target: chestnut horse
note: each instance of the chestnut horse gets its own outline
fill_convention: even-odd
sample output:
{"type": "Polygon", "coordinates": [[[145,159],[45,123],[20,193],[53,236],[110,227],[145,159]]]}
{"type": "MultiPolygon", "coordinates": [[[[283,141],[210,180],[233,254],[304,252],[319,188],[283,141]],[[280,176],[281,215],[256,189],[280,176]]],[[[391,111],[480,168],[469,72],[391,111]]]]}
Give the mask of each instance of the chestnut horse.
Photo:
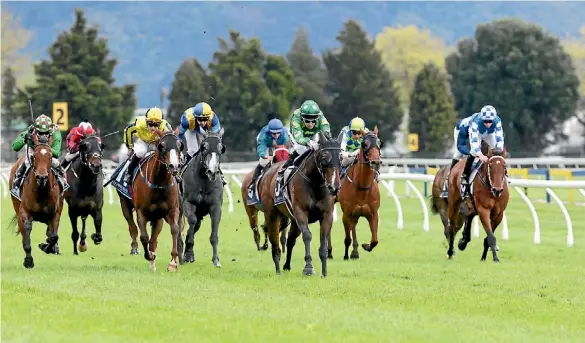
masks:
{"type": "MultiPolygon", "coordinates": [[[[340,203],[341,208],[343,212],[343,223],[345,231],[345,251],[344,260],[349,260],[348,251],[352,241],[350,233],[353,235],[353,249],[351,255],[351,259],[359,259],[359,251],[356,230],[356,226],[360,217],[365,217],[368,221],[371,232],[371,242],[362,244],[363,249],[369,252],[373,250],[378,244],[378,232],[379,216],[378,212],[380,205],[380,194],[378,185],[375,180],[377,172],[381,165],[381,152],[382,142],[378,137],[378,129],[376,125],[374,130],[367,133],[362,131],[363,137],[360,152],[357,159],[349,168],[341,182],[341,190],[336,200],[340,203]]],[[[330,244],[329,251],[329,257],[332,258],[332,248],[330,244]]]]}
{"type": "MultiPolygon", "coordinates": [[[[261,237],[258,228],[258,212],[263,209],[261,208],[260,204],[248,205],[247,201],[248,189],[254,172],[253,170],[246,175],[242,183],[241,190],[242,200],[246,213],[248,217],[250,226],[253,232],[255,242],[257,246],[257,250],[268,250],[268,237],[266,225],[264,223],[262,226],[265,238],[264,244],[260,246],[261,237]]],[[[289,158],[289,152],[286,145],[279,145],[275,147],[271,163],[267,165],[264,171],[268,170],[273,165],[280,162],[285,161],[289,158]]],[[[283,251],[285,251],[286,239],[286,231],[283,231],[280,239],[283,251]]],[[[258,198],[260,198],[264,187],[258,181],[258,198]]],[[[284,229],[288,226],[288,221],[283,221],[284,229]]]]}
{"type": "Polygon", "coordinates": [[[281,183],[278,176],[278,172],[284,163],[279,163],[270,168],[260,182],[263,189],[275,190],[262,193],[261,202],[264,208],[265,220],[269,238],[272,248],[272,255],[276,273],[280,275],[280,261],[281,251],[279,243],[279,234],[282,227],[281,222],[287,218],[291,220],[291,227],[289,231],[287,240],[286,259],[283,269],[290,271],[290,263],[293,249],[297,238],[301,233],[305,246],[305,265],[303,269],[303,275],[312,275],[316,273],[312,263],[310,244],[313,237],[308,225],[320,221],[320,240],[319,255],[322,265],[322,277],[327,277],[327,261],[328,243],[333,221],[334,202],[340,187],[340,141],[330,138],[321,133],[318,133],[311,139],[319,144],[317,150],[309,150],[299,157],[303,159],[298,168],[288,176],[286,170],[281,183]]]}
{"type": "Polygon", "coordinates": [[[476,176],[471,183],[472,194],[471,198],[463,199],[461,193],[460,177],[464,168],[465,158],[458,162],[452,169],[448,178],[448,228],[445,235],[449,242],[448,255],[451,259],[454,254],[454,239],[462,224],[461,212],[463,212],[465,224],[463,235],[458,244],[459,249],[463,251],[471,239],[470,230],[471,222],[476,215],[478,215],[486,233],[484,240],[484,247],[481,260],[485,261],[487,254],[488,247],[492,250],[493,262],[499,262],[497,254],[495,231],[501,222],[509,200],[508,184],[506,180],[506,161],[502,153],[497,153],[488,148],[487,156],[489,161],[480,165],[476,176]]]}
{"type": "MultiPolygon", "coordinates": [[[[47,225],[46,235],[47,235],[46,243],[39,244],[39,248],[48,254],[58,254],[58,232],[64,197],[62,196],[60,187],[56,176],[51,169],[52,159],[52,151],[51,146],[52,138],[39,140],[37,135],[33,133],[34,152],[30,162],[33,173],[28,172],[24,177],[20,201],[12,195],[12,201],[15,212],[13,222],[18,221],[18,231],[22,236],[22,243],[26,256],[23,264],[25,268],[34,268],[34,263],[31,251],[31,234],[33,221],[41,222],[47,225]]],[[[18,159],[11,169],[9,183],[9,188],[12,189],[14,175],[19,166],[29,156],[27,151],[25,156],[18,159]]]]}
{"type": "Polygon", "coordinates": [[[167,271],[176,271],[178,266],[178,257],[177,242],[179,230],[179,189],[175,178],[179,169],[179,152],[184,147],[177,137],[171,132],[159,133],[160,139],[153,154],[145,157],[139,164],[139,170],[136,176],[132,181],[132,201],[121,195],[119,196],[123,214],[129,225],[129,229],[132,240],[132,253],[137,252],[137,244],[136,240],[138,233],[137,227],[133,220],[132,211],[136,209],[136,221],[140,230],[140,239],[143,246],[145,259],[150,262],[150,268],[154,273],[156,269],[155,262],[158,236],[162,230],[163,218],[169,225],[171,230],[172,242],[171,260],[168,265],[167,271]],[[148,221],[151,225],[151,235],[150,240],[146,227],[148,221]]]}

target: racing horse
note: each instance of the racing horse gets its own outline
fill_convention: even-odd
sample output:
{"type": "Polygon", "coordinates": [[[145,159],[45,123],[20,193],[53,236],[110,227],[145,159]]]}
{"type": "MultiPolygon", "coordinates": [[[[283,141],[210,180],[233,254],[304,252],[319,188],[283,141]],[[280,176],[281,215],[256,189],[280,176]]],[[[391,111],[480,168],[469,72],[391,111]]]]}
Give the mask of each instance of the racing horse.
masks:
{"type": "MultiPolygon", "coordinates": [[[[343,223],[345,231],[345,251],[344,260],[349,260],[348,251],[352,242],[351,233],[353,237],[353,249],[351,255],[351,259],[359,259],[359,252],[356,230],[356,226],[360,217],[365,217],[368,221],[371,233],[371,238],[370,243],[361,244],[363,249],[370,252],[378,245],[378,232],[379,216],[378,212],[380,205],[380,194],[378,185],[375,180],[377,172],[381,165],[381,150],[383,143],[378,137],[378,129],[376,125],[373,131],[366,133],[362,131],[363,138],[359,155],[355,162],[349,167],[347,172],[341,182],[341,189],[336,199],[340,204],[343,214],[343,223]]],[[[329,252],[329,257],[332,258],[332,248],[330,241],[329,252]]]]}
{"type": "MultiPolygon", "coordinates": [[[[463,251],[471,239],[470,230],[472,218],[478,215],[486,234],[481,260],[485,261],[489,247],[492,252],[494,262],[499,262],[497,251],[495,231],[501,222],[509,200],[508,184],[506,180],[507,168],[505,156],[506,152],[497,152],[488,147],[487,151],[488,163],[481,163],[476,170],[471,172],[470,177],[472,196],[464,200],[461,195],[460,176],[464,168],[464,159],[458,162],[451,171],[448,177],[448,225],[445,231],[445,235],[449,243],[449,247],[447,253],[450,259],[454,256],[454,239],[461,226],[462,222],[465,222],[463,236],[458,243],[459,250],[463,251]]],[[[434,193],[437,187],[433,186],[434,193]]]]}
{"type": "MultiPolygon", "coordinates": [[[[242,199],[246,213],[248,217],[250,226],[253,232],[254,240],[259,251],[268,249],[268,236],[266,226],[262,225],[265,238],[264,243],[261,247],[261,237],[258,228],[258,212],[262,210],[261,206],[257,203],[250,206],[247,201],[248,193],[248,188],[254,173],[254,171],[252,171],[246,175],[241,186],[241,191],[242,199]]],[[[272,160],[264,169],[265,172],[267,170],[277,163],[288,160],[289,152],[286,145],[279,145],[275,147],[272,160]]],[[[284,225],[283,231],[280,238],[281,244],[283,251],[286,251],[285,247],[286,243],[286,231],[284,231],[288,225],[288,220],[284,220],[282,225],[284,225]]],[[[260,198],[263,189],[259,182],[258,183],[257,188],[258,198],[260,198]]],[[[259,181],[263,175],[262,174],[258,178],[259,181]]]]}
{"type": "Polygon", "coordinates": [[[181,219],[179,235],[179,252],[181,256],[184,248],[184,255],[180,263],[188,262],[192,264],[195,260],[194,243],[195,233],[199,230],[204,217],[209,214],[211,221],[211,230],[210,241],[213,251],[212,262],[215,267],[221,267],[218,255],[218,232],[222,214],[223,198],[223,185],[220,175],[220,160],[226,149],[222,141],[223,129],[218,133],[209,133],[205,134],[197,133],[197,138],[200,148],[197,154],[188,162],[182,178],[182,198],[180,208],[180,215],[186,217],[189,225],[184,244],[182,239],[183,221],[181,219]]]}
{"type": "Polygon", "coordinates": [[[307,152],[301,155],[302,161],[296,169],[289,168],[281,178],[277,176],[282,164],[269,169],[261,181],[263,189],[274,189],[275,192],[262,192],[261,202],[264,208],[265,220],[272,249],[272,256],[277,274],[280,274],[280,263],[281,251],[279,243],[279,232],[282,227],[281,222],[287,218],[292,221],[287,240],[286,259],[283,269],[289,272],[292,253],[297,238],[301,233],[305,248],[305,265],[303,269],[303,275],[315,275],[310,249],[312,234],[308,225],[320,221],[320,242],[319,255],[322,265],[322,277],[327,277],[327,261],[328,243],[333,221],[334,202],[340,188],[340,142],[321,133],[317,133],[312,140],[318,143],[318,148],[307,152]]]}
{"type": "Polygon", "coordinates": [[[103,184],[104,176],[102,170],[102,152],[105,147],[99,136],[93,134],[88,136],[79,142],[79,158],[72,162],[67,171],[66,175],[70,187],[65,193],[65,200],[68,205],[68,213],[72,228],[72,232],[71,237],[73,242],[74,254],[78,256],[78,250],[84,253],[87,249],[86,238],[86,220],[88,216],[92,217],[94,222],[95,230],[91,237],[95,245],[99,245],[102,241],[102,232],[103,184]],[[82,221],[82,230],[80,236],[77,225],[79,216],[82,221]]]}
{"type": "Polygon", "coordinates": [[[140,229],[140,240],[143,246],[145,259],[149,261],[151,271],[156,272],[155,262],[158,237],[163,227],[163,219],[169,224],[172,237],[172,244],[171,259],[166,270],[174,272],[178,267],[178,259],[179,207],[179,194],[178,185],[175,178],[179,169],[179,151],[183,150],[183,146],[179,139],[171,132],[164,133],[158,130],[159,139],[155,150],[140,161],[137,174],[133,178],[131,187],[133,200],[129,200],[118,191],[123,214],[129,225],[129,229],[132,240],[132,247],[131,254],[138,254],[137,244],[138,228],[140,229]],[[151,226],[151,237],[149,238],[146,227],[148,221],[151,226]],[[132,210],[136,210],[136,222],[138,226],[133,221],[132,210]]]}
{"type": "Polygon", "coordinates": [[[12,219],[12,223],[18,222],[18,231],[22,237],[23,248],[26,254],[23,264],[25,268],[34,268],[34,262],[31,252],[31,235],[33,221],[41,222],[47,225],[46,236],[46,243],[39,244],[39,248],[47,254],[59,254],[58,245],[58,232],[63,203],[63,196],[55,173],[51,168],[52,159],[51,138],[44,137],[40,139],[37,135],[33,133],[32,138],[34,145],[33,157],[29,157],[28,150],[25,156],[18,159],[11,169],[8,188],[12,189],[14,175],[25,158],[31,158],[30,164],[33,173],[27,172],[24,178],[20,200],[12,195],[12,202],[16,216],[12,219]]]}

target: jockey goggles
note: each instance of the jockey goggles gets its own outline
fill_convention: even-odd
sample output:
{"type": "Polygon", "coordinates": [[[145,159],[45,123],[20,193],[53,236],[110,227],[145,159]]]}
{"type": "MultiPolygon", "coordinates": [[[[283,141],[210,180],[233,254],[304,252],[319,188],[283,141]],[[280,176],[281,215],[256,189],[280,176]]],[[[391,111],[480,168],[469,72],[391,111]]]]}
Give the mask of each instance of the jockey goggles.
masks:
{"type": "Polygon", "coordinates": [[[316,123],[317,121],[316,117],[315,119],[311,119],[303,118],[302,119],[305,124],[316,123]]]}
{"type": "Polygon", "coordinates": [[[484,120],[483,123],[486,124],[491,124],[494,122],[491,120],[484,120]]]}
{"type": "Polygon", "coordinates": [[[209,118],[210,117],[206,117],[200,116],[202,117],[198,117],[195,119],[199,122],[207,122],[209,118]]]}
{"type": "Polygon", "coordinates": [[[351,130],[352,135],[361,135],[361,131],[357,130],[351,130]]]}
{"type": "Polygon", "coordinates": [[[147,121],[147,126],[152,127],[157,127],[158,125],[158,123],[151,121],[147,121]]]}

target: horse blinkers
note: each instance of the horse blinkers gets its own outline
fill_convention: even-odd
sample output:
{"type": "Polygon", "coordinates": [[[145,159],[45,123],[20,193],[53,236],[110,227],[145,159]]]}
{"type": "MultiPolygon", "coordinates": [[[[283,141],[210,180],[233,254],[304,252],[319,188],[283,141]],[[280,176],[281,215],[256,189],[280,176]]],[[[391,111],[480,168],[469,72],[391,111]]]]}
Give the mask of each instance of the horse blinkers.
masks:
{"type": "Polygon", "coordinates": [[[182,150],[182,142],[172,133],[167,133],[162,137],[157,145],[158,158],[161,163],[165,165],[165,166],[169,172],[176,176],[179,171],[179,156],[178,152],[182,150]],[[174,139],[171,142],[170,138],[174,139]],[[169,155],[167,159],[167,154],[169,155]]]}

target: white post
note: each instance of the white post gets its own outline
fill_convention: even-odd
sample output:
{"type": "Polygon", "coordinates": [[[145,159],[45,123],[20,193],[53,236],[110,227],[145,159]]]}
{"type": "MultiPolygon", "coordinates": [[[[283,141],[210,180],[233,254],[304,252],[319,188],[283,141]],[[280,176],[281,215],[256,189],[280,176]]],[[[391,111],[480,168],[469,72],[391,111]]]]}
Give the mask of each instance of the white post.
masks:
{"type": "Polygon", "coordinates": [[[429,230],[429,218],[427,206],[423,197],[419,190],[418,190],[410,180],[406,180],[407,190],[409,187],[414,191],[416,195],[419,199],[421,206],[423,210],[423,230],[426,232],[430,231],[429,230]]]}
{"type": "Polygon", "coordinates": [[[534,224],[534,244],[540,244],[540,229],[538,216],[534,207],[532,203],[527,196],[526,196],[521,188],[517,186],[513,187],[527,205],[532,215],[533,220],[534,224]]]}
{"type": "Polygon", "coordinates": [[[546,188],[546,192],[555,200],[561,209],[562,212],[565,218],[565,219],[567,226],[567,247],[572,247],[574,243],[572,224],[570,217],[566,208],[563,203],[554,192],[551,188],[546,188]]]}
{"type": "Polygon", "coordinates": [[[389,194],[394,200],[396,206],[397,212],[397,228],[400,230],[404,229],[403,228],[403,213],[400,201],[394,190],[389,188],[389,194]]]}

